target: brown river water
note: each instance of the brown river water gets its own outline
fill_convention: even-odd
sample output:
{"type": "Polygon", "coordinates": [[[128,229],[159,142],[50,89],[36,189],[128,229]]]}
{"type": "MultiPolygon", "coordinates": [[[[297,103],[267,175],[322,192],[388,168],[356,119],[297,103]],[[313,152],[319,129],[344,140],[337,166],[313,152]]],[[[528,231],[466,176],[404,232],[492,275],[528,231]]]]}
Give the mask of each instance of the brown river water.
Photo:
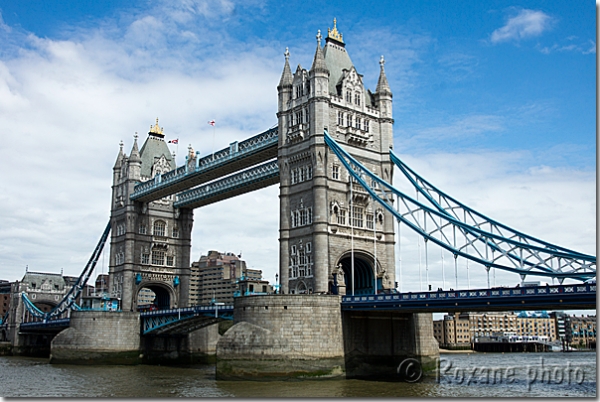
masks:
{"type": "Polygon", "coordinates": [[[0,357],[0,397],[100,397],[109,398],[228,397],[301,397],[380,397],[490,397],[596,397],[596,352],[571,352],[567,353],[461,354],[441,354],[440,373],[437,379],[433,378],[417,383],[370,381],[338,379],[322,380],[258,381],[216,381],[214,365],[201,365],[185,367],[175,367],[142,365],[134,366],[92,366],[52,365],[45,359],[18,357],[0,357]]]}

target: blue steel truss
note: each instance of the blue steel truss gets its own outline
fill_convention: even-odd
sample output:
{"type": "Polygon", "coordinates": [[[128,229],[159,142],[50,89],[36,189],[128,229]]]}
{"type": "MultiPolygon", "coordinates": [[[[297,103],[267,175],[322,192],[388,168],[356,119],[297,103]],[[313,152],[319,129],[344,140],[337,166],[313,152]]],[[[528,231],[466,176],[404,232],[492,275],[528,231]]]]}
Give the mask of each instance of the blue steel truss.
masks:
{"type": "Polygon", "coordinates": [[[279,182],[279,169],[277,161],[275,160],[263,164],[246,170],[217,181],[177,194],[174,204],[174,208],[194,208],[212,203],[241,194],[271,185],[279,182]]]}
{"type": "Polygon", "coordinates": [[[27,296],[24,291],[21,296],[25,306],[31,315],[37,318],[43,319],[45,321],[58,317],[69,309],[81,309],[75,303],[76,299],[78,298],[92,273],[101,254],[109,234],[111,226],[110,221],[109,221],[96,247],[84,269],[73,286],[58,304],[51,311],[46,313],[39,310],[27,296]]]}
{"type": "Polygon", "coordinates": [[[45,332],[49,330],[55,330],[53,331],[61,330],[70,326],[70,318],[60,318],[46,321],[36,322],[27,322],[19,324],[19,329],[21,332],[28,331],[34,331],[45,332]]]}
{"type": "MultiPolygon", "coordinates": [[[[228,147],[202,158],[197,158],[195,168],[191,169],[186,164],[162,175],[157,175],[151,180],[136,185],[130,199],[134,200],[151,201],[190,187],[201,184],[215,177],[208,175],[209,171],[217,174],[217,170],[221,170],[226,166],[230,166],[234,171],[252,164],[259,163],[277,156],[278,128],[275,127],[239,143],[235,142],[228,147]],[[263,155],[257,159],[252,157],[263,155]],[[241,167],[236,165],[241,163],[241,167]]],[[[218,171],[219,175],[223,177],[223,173],[218,171]]],[[[224,173],[232,173],[228,171],[224,173]]]]}
{"type": "Polygon", "coordinates": [[[441,212],[445,213],[471,226],[483,229],[491,233],[495,233],[506,238],[513,239],[520,243],[535,245],[541,247],[563,252],[586,259],[595,259],[595,257],[587,255],[556,245],[552,244],[520,232],[490,218],[468,207],[437,188],[415,172],[409,167],[390,149],[390,159],[400,170],[416,189],[425,196],[427,200],[441,212]]]}
{"type": "Polygon", "coordinates": [[[160,310],[141,313],[142,325],[142,334],[146,335],[168,327],[180,322],[189,320],[196,317],[200,317],[220,319],[232,319],[233,309],[233,305],[212,305],[210,306],[198,306],[166,310],[160,310]]]}
{"type": "MultiPolygon", "coordinates": [[[[510,237],[484,230],[482,225],[472,225],[447,212],[425,205],[400,191],[371,172],[336,143],[325,130],[325,141],[349,172],[353,180],[359,184],[380,204],[400,221],[421,235],[425,241],[430,241],[453,253],[455,260],[460,256],[476,262],[484,266],[488,272],[492,267],[519,274],[523,279],[527,275],[535,275],[556,278],[561,282],[566,278],[585,280],[596,276],[596,257],[574,252],[557,246],[549,247],[547,242],[532,244],[510,237]],[[395,195],[397,199],[396,209],[393,208],[395,195]],[[400,203],[404,209],[400,213],[400,203]]],[[[525,240],[532,242],[533,237],[526,235],[525,240]]]]}

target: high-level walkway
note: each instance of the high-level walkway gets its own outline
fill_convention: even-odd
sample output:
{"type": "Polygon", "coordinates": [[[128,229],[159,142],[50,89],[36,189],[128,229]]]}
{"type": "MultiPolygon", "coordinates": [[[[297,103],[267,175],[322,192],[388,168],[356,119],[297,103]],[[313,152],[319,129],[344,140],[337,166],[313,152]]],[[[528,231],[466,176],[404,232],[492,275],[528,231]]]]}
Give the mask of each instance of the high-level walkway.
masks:
{"type": "Polygon", "coordinates": [[[277,157],[278,128],[275,127],[241,142],[233,142],[230,146],[205,157],[196,159],[195,168],[190,168],[188,164],[161,175],[157,175],[151,180],[138,184],[131,195],[130,199],[143,202],[150,202],[194,187],[228,175],[277,157]]]}

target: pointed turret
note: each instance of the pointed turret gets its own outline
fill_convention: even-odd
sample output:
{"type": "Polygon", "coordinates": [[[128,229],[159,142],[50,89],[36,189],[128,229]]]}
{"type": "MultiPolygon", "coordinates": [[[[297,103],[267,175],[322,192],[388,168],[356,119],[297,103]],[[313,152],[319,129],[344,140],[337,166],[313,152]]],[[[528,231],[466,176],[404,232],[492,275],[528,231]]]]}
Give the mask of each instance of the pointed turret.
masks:
{"type": "Polygon", "coordinates": [[[120,141],[119,145],[120,147],[118,155],[114,167],[113,165],[113,169],[120,169],[124,157],[123,148],[123,141],[120,141]]]}
{"type": "Polygon", "coordinates": [[[277,88],[279,90],[283,88],[284,87],[291,87],[292,85],[292,76],[291,69],[289,63],[289,51],[287,47],[286,50],[284,54],[285,58],[285,62],[284,67],[281,78],[279,84],[277,88]]]}
{"type": "Polygon", "coordinates": [[[134,135],[134,142],[130,155],[129,161],[132,162],[139,162],[141,165],[141,159],[137,141],[138,136],[137,131],[134,135]]]}
{"type": "Polygon", "coordinates": [[[290,67],[289,63],[289,59],[290,53],[287,47],[284,54],[285,58],[285,62],[283,71],[278,87],[277,85],[278,95],[278,111],[281,112],[285,109],[287,104],[291,98],[292,94],[293,78],[290,67]]]}
{"type": "Polygon", "coordinates": [[[129,161],[129,173],[128,175],[130,179],[136,180],[140,180],[140,176],[142,161],[138,147],[137,140],[138,136],[137,131],[134,136],[134,143],[130,154],[129,161]]]}
{"type": "Polygon", "coordinates": [[[119,146],[120,144],[120,147],[118,155],[115,163],[113,167],[113,185],[115,184],[119,181],[120,177],[120,173],[123,162],[125,156],[123,152],[123,141],[120,141],[119,146]]]}
{"type": "Polygon", "coordinates": [[[382,54],[379,64],[380,62],[380,74],[378,82],[376,89],[376,92],[380,95],[387,95],[392,96],[392,93],[388,83],[384,68],[385,60],[384,61],[384,56],[382,54]]]}
{"type": "Polygon", "coordinates": [[[326,74],[329,75],[329,71],[326,64],[324,55],[320,44],[321,40],[321,34],[319,29],[317,36],[317,46],[314,57],[312,66],[310,70],[311,75],[318,73],[326,74]]]}

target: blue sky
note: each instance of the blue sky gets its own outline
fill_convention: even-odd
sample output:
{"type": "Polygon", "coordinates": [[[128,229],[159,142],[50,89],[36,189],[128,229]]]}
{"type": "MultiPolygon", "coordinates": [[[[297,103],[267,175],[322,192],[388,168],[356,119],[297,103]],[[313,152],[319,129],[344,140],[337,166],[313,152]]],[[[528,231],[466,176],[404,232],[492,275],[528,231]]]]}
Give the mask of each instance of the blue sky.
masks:
{"type": "MultiPolygon", "coordinates": [[[[318,29],[325,33],[335,17],[350,56],[372,91],[377,83],[380,55],[385,55],[387,76],[394,95],[395,150],[416,170],[442,189],[485,214],[522,231],[579,251],[595,254],[596,184],[596,4],[588,1],[426,1],[330,2],[226,1],[68,1],[0,0],[0,119],[4,141],[0,151],[0,166],[6,174],[0,184],[0,279],[20,280],[27,264],[32,270],[78,274],[85,264],[109,216],[111,172],[121,139],[128,154],[136,131],[144,141],[147,130],[158,116],[168,138],[180,138],[177,159],[181,163],[188,144],[205,154],[211,152],[213,139],[208,120],[217,120],[215,148],[221,148],[271,127],[276,121],[276,87],[283,67],[285,47],[289,47],[292,70],[298,64],[310,68],[318,29]]],[[[210,249],[241,252],[251,267],[262,269],[272,282],[278,265],[277,187],[273,187],[196,211],[192,257],[195,261],[210,249]]],[[[471,286],[485,285],[485,273],[472,272],[471,286]]],[[[403,249],[409,251],[417,240],[403,232],[403,249]]],[[[513,285],[518,279],[498,273],[498,281],[513,285]]],[[[403,266],[415,265],[415,254],[402,257],[403,266]]],[[[405,268],[406,284],[416,277],[405,268]]],[[[442,263],[431,257],[432,271],[442,263]]]]}

